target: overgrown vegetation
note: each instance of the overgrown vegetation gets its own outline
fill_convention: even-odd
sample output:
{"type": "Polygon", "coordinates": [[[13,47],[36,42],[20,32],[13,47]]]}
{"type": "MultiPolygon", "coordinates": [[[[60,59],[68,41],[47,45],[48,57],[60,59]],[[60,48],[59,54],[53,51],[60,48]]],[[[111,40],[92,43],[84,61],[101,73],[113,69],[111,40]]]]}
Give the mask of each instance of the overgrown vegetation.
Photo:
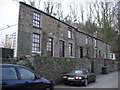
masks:
{"type": "Polygon", "coordinates": [[[28,57],[30,58],[27,58],[23,60],[18,61],[17,64],[20,65],[27,66],[34,70],[36,69],[35,62],[33,58],[32,57],[28,57]]]}
{"type": "MultiPolygon", "coordinates": [[[[72,63],[73,65],[75,63],[75,59],[70,58],[58,57],[49,57],[45,56],[47,57],[42,57],[45,58],[45,61],[43,62],[48,63],[55,64],[56,63],[60,65],[67,65],[72,63]]],[[[77,61],[77,60],[76,59],[76,61],[77,61]]]]}

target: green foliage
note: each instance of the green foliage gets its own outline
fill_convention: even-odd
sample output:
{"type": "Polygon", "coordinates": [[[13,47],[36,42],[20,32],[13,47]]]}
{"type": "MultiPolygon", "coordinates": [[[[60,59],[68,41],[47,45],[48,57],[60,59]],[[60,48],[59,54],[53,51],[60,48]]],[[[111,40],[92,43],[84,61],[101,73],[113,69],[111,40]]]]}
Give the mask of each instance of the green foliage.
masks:
{"type": "Polygon", "coordinates": [[[73,65],[77,60],[75,62],[75,60],[71,58],[59,57],[49,57],[45,56],[42,58],[46,59],[43,61],[47,64],[56,64],[54,63],[61,65],[67,65],[72,63],[73,65]]]}
{"type": "Polygon", "coordinates": [[[90,59],[91,59],[90,55],[88,53],[87,55],[86,53],[85,58],[90,59]]]}
{"type": "Polygon", "coordinates": [[[88,32],[89,34],[93,34],[94,32],[98,30],[99,27],[95,24],[96,23],[89,20],[87,22],[86,20],[84,27],[84,31],[88,32]]]}
{"type": "Polygon", "coordinates": [[[27,58],[28,59],[18,61],[17,64],[20,65],[27,66],[34,70],[36,69],[35,62],[34,64],[34,59],[31,57],[27,58]]]}
{"type": "Polygon", "coordinates": [[[27,62],[22,60],[20,61],[18,61],[17,64],[20,65],[26,66],[27,64],[27,62]]]}

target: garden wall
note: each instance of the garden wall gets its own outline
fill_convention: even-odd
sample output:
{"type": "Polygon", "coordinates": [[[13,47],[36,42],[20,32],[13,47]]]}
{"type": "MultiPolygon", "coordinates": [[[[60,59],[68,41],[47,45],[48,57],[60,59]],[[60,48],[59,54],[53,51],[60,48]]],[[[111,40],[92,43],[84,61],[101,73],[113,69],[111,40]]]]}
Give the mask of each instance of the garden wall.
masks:
{"type": "Polygon", "coordinates": [[[29,56],[25,56],[23,57],[17,58],[5,60],[2,60],[2,63],[13,64],[17,64],[21,65],[26,66],[32,69],[38,74],[41,76],[45,77],[54,81],[56,84],[61,83],[62,83],[62,77],[61,79],[62,74],[68,73],[69,71],[80,68],[84,68],[89,70],[93,72],[97,75],[101,74],[102,70],[102,66],[106,65],[108,68],[110,73],[111,72],[117,70],[117,63],[113,61],[107,60],[108,61],[104,60],[94,60],[96,59],[92,60],[88,59],[70,58],[66,58],[54,57],[45,57],[35,56],[33,57],[29,56]]]}

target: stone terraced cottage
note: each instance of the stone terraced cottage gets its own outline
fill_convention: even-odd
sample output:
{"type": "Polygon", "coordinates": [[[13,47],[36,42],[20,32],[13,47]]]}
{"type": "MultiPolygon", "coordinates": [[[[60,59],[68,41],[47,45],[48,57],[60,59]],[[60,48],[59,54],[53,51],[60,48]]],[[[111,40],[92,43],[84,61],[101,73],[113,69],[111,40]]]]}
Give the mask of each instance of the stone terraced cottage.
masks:
{"type": "Polygon", "coordinates": [[[22,2],[20,2],[19,18],[18,27],[18,31],[17,50],[17,56],[32,54],[36,53],[41,55],[41,56],[60,57],[82,58],[87,57],[96,58],[100,58],[109,59],[110,57],[110,51],[111,53],[110,45],[106,42],[98,38],[76,28],[59,20],[54,17],[49,15],[44,12],[37,9],[26,4],[22,2]]]}

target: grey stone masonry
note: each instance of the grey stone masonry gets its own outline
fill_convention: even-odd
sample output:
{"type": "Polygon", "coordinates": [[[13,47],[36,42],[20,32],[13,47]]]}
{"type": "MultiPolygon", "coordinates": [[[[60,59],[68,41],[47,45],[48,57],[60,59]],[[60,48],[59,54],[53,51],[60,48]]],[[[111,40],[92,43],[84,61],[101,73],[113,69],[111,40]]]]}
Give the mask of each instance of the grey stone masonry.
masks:
{"type": "Polygon", "coordinates": [[[61,56],[63,57],[80,58],[86,58],[84,57],[91,58],[105,58],[109,59],[110,47],[110,45],[104,41],[98,38],[88,34],[87,33],[80,30],[59,20],[54,17],[49,15],[46,13],[28,5],[22,2],[20,2],[19,18],[18,29],[18,36],[17,56],[25,55],[34,53],[38,53],[42,56],[47,56],[49,52],[48,51],[49,47],[50,48],[52,57],[61,57],[60,55],[61,53],[65,55],[61,56]],[[38,51],[40,52],[33,52],[32,48],[33,48],[33,33],[39,34],[40,35],[39,42],[39,46],[34,46],[35,47],[40,50],[38,51]],[[52,38],[52,44],[50,43],[46,43],[48,42],[48,38],[52,38]],[[37,19],[33,16],[35,12],[36,14],[37,12],[36,16],[38,20],[34,22],[34,19],[37,19]],[[60,41],[64,42],[63,46],[61,46],[60,41]],[[34,24],[38,25],[39,26],[34,26],[34,24]],[[69,31],[70,29],[70,33],[69,31]],[[37,15],[38,14],[40,15],[37,15]],[[60,51],[61,49],[61,52],[60,51]]]}

